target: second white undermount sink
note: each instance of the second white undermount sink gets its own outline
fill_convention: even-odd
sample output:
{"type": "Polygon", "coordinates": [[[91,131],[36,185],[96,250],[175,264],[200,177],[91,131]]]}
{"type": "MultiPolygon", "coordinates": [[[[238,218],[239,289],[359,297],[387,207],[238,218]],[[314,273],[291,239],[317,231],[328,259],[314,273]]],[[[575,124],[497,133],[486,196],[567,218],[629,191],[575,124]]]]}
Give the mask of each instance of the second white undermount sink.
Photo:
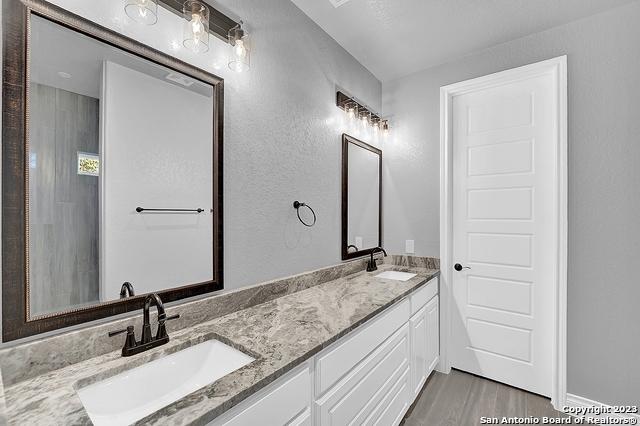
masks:
{"type": "Polygon", "coordinates": [[[416,276],[418,274],[396,271],[385,271],[375,276],[376,278],[387,279],[402,281],[406,281],[416,276]]]}
{"type": "Polygon", "coordinates": [[[97,426],[110,425],[129,425],[240,368],[252,362],[254,358],[217,340],[209,340],[153,361],[80,389],[78,394],[93,424],[97,426]]]}

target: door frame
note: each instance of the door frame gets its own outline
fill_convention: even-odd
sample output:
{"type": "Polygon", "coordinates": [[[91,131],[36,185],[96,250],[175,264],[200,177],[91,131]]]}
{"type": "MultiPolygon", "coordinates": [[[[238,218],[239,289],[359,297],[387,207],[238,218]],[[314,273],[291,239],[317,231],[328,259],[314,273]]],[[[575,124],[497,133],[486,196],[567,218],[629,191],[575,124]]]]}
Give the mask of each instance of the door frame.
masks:
{"type": "Polygon", "coordinates": [[[561,409],[566,400],[567,305],[568,187],[568,171],[567,142],[568,138],[567,107],[567,55],[441,87],[440,92],[440,254],[441,270],[440,283],[441,305],[441,359],[437,370],[447,374],[451,371],[451,315],[453,303],[452,283],[453,279],[453,174],[453,166],[452,101],[455,96],[473,92],[536,76],[550,74],[555,77],[556,100],[558,104],[555,173],[554,238],[556,242],[554,296],[554,331],[553,342],[551,403],[557,409],[561,409]]]}

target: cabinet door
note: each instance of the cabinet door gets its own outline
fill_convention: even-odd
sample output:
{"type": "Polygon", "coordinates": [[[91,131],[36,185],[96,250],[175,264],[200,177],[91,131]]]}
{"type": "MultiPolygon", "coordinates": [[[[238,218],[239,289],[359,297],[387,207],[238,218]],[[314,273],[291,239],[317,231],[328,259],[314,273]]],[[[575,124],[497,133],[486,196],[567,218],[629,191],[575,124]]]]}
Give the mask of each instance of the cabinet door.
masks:
{"type": "Polygon", "coordinates": [[[427,378],[435,368],[439,360],[439,297],[435,296],[425,307],[426,311],[427,343],[427,351],[426,374],[427,378]]]}
{"type": "Polygon", "coordinates": [[[426,307],[423,308],[410,318],[411,355],[411,383],[413,395],[417,395],[425,383],[427,376],[428,365],[431,361],[428,344],[427,315],[426,307]]]}

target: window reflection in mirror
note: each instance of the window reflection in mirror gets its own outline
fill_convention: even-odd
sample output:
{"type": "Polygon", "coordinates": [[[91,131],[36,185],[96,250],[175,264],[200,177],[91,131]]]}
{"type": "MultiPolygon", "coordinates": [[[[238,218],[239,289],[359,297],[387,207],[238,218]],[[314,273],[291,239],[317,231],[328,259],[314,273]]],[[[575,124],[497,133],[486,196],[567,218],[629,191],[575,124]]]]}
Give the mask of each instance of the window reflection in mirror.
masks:
{"type": "Polygon", "coordinates": [[[355,257],[381,244],[380,228],[381,216],[380,205],[381,189],[381,151],[374,147],[347,135],[343,135],[343,144],[343,174],[343,221],[347,220],[343,225],[343,258],[355,257]]]}
{"type": "Polygon", "coordinates": [[[214,107],[212,86],[34,15],[31,21],[28,108],[28,288],[29,316],[33,317],[85,307],[118,299],[123,282],[132,282],[137,295],[213,280],[213,125],[214,107]],[[202,212],[136,212],[136,208],[202,209],[202,212]]]}

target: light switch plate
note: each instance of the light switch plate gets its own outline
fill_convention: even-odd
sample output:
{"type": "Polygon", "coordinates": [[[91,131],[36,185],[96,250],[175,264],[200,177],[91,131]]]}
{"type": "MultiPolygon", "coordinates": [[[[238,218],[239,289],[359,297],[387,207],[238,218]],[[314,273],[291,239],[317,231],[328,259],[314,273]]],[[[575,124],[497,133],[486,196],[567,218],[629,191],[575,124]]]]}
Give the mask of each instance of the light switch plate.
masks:
{"type": "Polygon", "coordinates": [[[363,237],[359,236],[356,236],[355,239],[355,244],[359,251],[363,249],[363,237]]]}
{"type": "Polygon", "coordinates": [[[406,253],[411,254],[415,253],[414,242],[414,240],[406,240],[405,247],[405,251],[406,253]]]}

